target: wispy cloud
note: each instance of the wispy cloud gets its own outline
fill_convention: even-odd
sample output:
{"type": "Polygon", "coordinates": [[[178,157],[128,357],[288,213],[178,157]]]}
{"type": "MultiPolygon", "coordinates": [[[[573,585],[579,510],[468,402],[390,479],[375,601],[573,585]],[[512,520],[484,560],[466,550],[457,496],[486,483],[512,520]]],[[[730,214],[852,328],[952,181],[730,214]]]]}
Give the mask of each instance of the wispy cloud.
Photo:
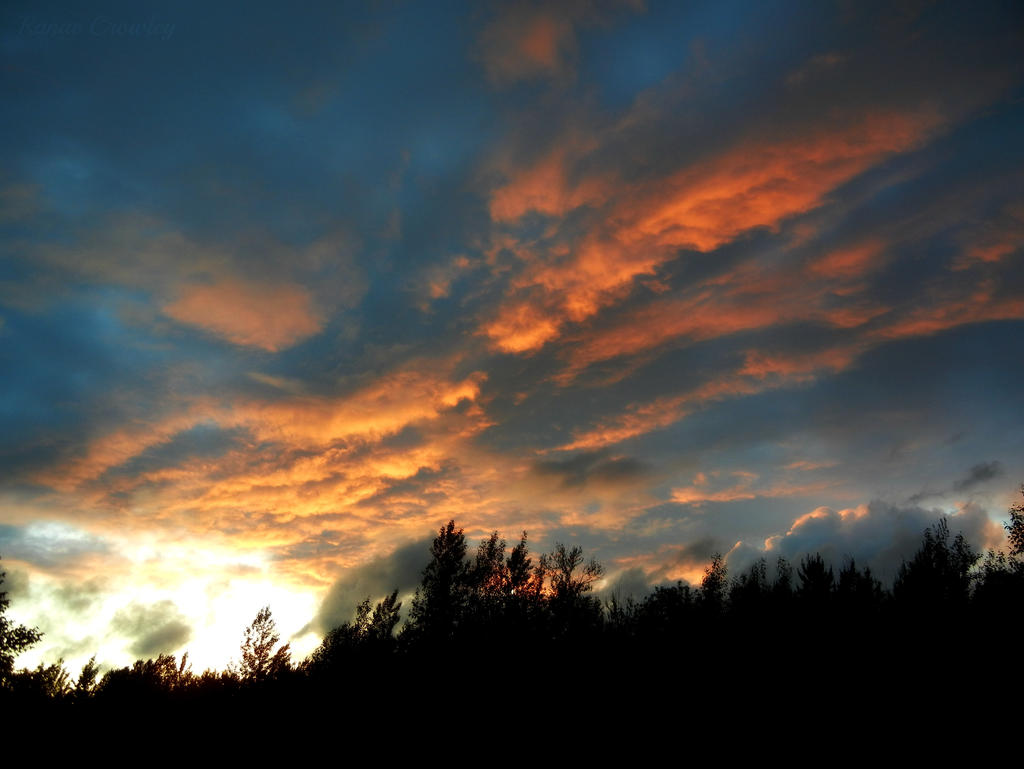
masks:
{"type": "Polygon", "coordinates": [[[201,328],[236,344],[258,347],[271,352],[276,352],[320,331],[323,323],[315,309],[309,292],[297,285],[272,285],[235,281],[227,281],[211,285],[196,284],[185,286],[176,300],[164,306],[163,311],[179,322],[201,328]]]}

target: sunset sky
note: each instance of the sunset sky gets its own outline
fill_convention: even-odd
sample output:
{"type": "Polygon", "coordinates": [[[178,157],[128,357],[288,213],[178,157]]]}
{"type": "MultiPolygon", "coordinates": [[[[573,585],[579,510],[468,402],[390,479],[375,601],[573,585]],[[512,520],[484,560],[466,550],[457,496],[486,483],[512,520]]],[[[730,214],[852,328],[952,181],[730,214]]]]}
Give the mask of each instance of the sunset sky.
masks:
{"type": "Polygon", "coordinates": [[[93,654],[106,666],[187,649],[197,669],[230,663],[246,626],[266,603],[299,658],[360,601],[399,588],[409,601],[438,527],[453,517],[473,544],[495,529],[512,542],[526,529],[534,556],[560,542],[580,545],[606,567],[603,595],[699,577],[714,552],[727,553],[732,574],[762,556],[855,558],[887,578],[942,514],[979,549],[1000,546],[1007,507],[1021,501],[1024,458],[1024,7],[1018,2],[579,2],[555,3],[355,2],[298,10],[281,3],[6,3],[0,15],[0,556],[13,617],[46,633],[20,665],[65,658],[74,670],[93,654]]]}

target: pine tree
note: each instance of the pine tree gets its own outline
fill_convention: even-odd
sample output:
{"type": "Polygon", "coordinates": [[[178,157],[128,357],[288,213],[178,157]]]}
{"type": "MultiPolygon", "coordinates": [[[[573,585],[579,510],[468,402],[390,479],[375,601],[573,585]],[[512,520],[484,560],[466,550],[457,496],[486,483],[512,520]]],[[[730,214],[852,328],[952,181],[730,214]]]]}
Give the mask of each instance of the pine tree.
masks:
{"type": "Polygon", "coordinates": [[[411,607],[408,630],[412,635],[434,642],[452,638],[464,620],[470,599],[472,578],[470,565],[466,558],[466,542],[463,529],[456,529],[453,519],[446,526],[442,526],[431,547],[431,559],[424,571],[420,587],[417,591],[411,607]]]}

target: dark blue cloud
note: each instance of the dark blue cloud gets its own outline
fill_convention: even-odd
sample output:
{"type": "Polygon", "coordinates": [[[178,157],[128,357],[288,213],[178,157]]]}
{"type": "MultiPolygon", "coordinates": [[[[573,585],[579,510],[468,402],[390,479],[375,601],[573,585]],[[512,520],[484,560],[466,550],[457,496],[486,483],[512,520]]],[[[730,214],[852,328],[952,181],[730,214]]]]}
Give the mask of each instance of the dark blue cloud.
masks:
{"type": "Polygon", "coordinates": [[[7,558],[21,560],[41,569],[59,571],[64,568],[73,566],[83,558],[106,555],[112,552],[111,547],[105,540],[64,524],[40,522],[22,526],[0,524],[0,554],[7,558]]]}

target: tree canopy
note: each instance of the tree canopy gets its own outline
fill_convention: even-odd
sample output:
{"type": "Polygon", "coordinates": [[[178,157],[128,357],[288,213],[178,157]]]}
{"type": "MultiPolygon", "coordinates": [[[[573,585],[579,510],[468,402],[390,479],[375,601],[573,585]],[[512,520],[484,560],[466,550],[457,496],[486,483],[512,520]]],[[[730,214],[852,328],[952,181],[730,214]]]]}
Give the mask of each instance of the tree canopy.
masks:
{"type": "Polygon", "coordinates": [[[290,665],[290,648],[287,643],[275,650],[280,638],[268,605],[260,609],[252,623],[246,628],[241,648],[241,657],[240,674],[243,680],[252,681],[263,681],[279,673],[290,665]]]}
{"type": "Polygon", "coordinates": [[[463,528],[456,529],[453,519],[446,526],[442,526],[430,549],[431,558],[424,570],[421,584],[412,603],[409,628],[411,633],[436,640],[452,636],[463,619],[469,601],[471,585],[471,568],[466,558],[467,548],[463,528]]]}
{"type": "MultiPolygon", "coordinates": [[[[1007,552],[990,553],[983,562],[962,534],[952,535],[946,517],[925,530],[916,553],[903,563],[890,589],[850,558],[837,571],[818,553],[804,555],[795,569],[781,557],[772,569],[763,557],[730,580],[724,556],[714,555],[699,585],[659,585],[640,599],[603,598],[596,589],[605,569],[578,546],[559,544],[535,561],[528,552],[526,532],[511,552],[497,531],[484,538],[470,558],[464,531],[451,520],[436,533],[406,625],[396,636],[402,606],[397,588],[375,602],[367,595],[350,620],[330,631],[309,658],[295,668],[268,607],[261,608],[242,636],[241,662],[225,671],[193,674],[186,661],[167,654],[100,674],[94,657],[75,680],[60,661],[14,672],[14,655],[39,640],[40,632],[7,621],[7,594],[0,593],[4,696],[69,703],[201,700],[211,706],[247,697],[309,696],[333,703],[341,685],[356,693],[353,703],[375,695],[383,706],[399,691],[430,691],[433,709],[457,705],[468,689],[459,664],[490,681],[495,663],[514,665],[518,673],[512,697],[542,686],[567,670],[596,670],[633,680],[633,666],[640,666],[652,682],[675,673],[707,683],[722,669],[737,677],[763,674],[764,659],[790,670],[829,670],[844,659],[843,671],[858,677],[900,677],[915,669],[917,655],[940,654],[932,619],[946,621],[941,638],[988,649],[993,642],[990,635],[1024,596],[1024,567],[1015,535],[1024,525],[1024,505],[1010,509],[1007,552]],[[914,638],[901,646],[891,639],[914,638]]],[[[506,691],[488,686],[482,696],[496,707],[506,707],[506,691]]],[[[517,712],[526,713],[530,705],[523,699],[517,712]]]]}

